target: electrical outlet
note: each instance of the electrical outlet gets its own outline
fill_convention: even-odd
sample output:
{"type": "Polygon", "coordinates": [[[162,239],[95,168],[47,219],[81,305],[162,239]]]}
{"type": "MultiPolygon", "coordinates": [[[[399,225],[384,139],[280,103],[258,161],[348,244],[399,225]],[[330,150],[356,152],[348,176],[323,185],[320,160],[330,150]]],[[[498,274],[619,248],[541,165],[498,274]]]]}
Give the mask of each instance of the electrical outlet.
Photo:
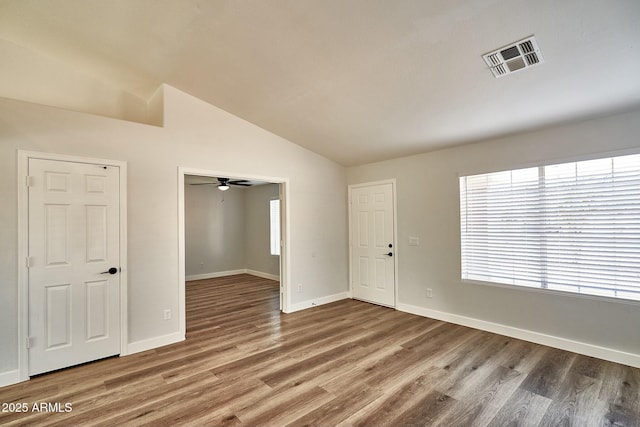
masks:
{"type": "Polygon", "coordinates": [[[166,320],[170,320],[171,318],[171,310],[169,309],[165,309],[163,312],[163,319],[166,320]]]}
{"type": "Polygon", "coordinates": [[[425,294],[427,299],[428,298],[432,298],[433,294],[432,288],[427,288],[425,294]]]}

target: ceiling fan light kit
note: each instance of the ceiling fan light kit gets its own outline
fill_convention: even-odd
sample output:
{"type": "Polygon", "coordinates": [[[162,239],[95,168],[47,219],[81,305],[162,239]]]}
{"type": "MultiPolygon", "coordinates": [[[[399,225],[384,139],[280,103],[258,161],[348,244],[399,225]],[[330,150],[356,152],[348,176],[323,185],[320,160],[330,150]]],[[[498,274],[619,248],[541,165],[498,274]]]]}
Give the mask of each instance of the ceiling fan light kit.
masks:
{"type": "Polygon", "coordinates": [[[229,189],[230,187],[228,185],[224,184],[221,183],[221,184],[217,186],[218,189],[222,191],[225,191],[229,189]]]}

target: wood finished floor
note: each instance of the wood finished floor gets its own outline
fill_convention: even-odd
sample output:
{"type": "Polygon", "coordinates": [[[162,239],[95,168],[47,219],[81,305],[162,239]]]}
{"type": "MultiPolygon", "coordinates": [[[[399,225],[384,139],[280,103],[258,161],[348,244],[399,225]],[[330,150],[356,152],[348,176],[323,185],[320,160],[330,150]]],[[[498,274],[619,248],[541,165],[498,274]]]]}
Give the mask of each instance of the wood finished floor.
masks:
{"type": "Polygon", "coordinates": [[[108,359],[33,378],[27,382],[0,389],[0,403],[72,403],[72,413],[0,413],[0,425],[38,425],[171,426],[183,425],[262,426],[513,426],[640,426],[640,369],[625,366],[435,320],[428,319],[361,302],[346,300],[291,314],[279,314],[277,282],[246,275],[190,282],[187,287],[187,341],[123,358],[108,359]]]}

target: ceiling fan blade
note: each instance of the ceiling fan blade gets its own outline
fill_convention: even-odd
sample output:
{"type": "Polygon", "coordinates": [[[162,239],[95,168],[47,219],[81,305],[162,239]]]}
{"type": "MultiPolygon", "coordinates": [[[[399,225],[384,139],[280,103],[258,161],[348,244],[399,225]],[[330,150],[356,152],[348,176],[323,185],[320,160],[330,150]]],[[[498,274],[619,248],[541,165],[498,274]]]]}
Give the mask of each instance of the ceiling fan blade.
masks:
{"type": "Polygon", "coordinates": [[[221,177],[217,177],[217,182],[208,182],[192,183],[188,185],[214,185],[218,186],[223,185],[228,185],[248,187],[252,186],[251,181],[242,179],[238,180],[231,180],[228,178],[221,177]]]}

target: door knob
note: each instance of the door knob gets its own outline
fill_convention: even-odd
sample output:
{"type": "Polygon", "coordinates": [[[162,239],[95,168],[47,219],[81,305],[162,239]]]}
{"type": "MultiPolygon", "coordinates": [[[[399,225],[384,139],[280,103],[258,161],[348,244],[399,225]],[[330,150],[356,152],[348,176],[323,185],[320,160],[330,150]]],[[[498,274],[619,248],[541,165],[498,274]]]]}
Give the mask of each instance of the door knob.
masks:
{"type": "Polygon", "coordinates": [[[393,253],[391,252],[387,253],[386,255],[390,257],[393,256],[393,253]]]}
{"type": "Polygon", "coordinates": [[[110,267],[109,270],[99,273],[102,274],[109,274],[113,275],[117,273],[118,272],[118,268],[114,267],[110,267]]]}

